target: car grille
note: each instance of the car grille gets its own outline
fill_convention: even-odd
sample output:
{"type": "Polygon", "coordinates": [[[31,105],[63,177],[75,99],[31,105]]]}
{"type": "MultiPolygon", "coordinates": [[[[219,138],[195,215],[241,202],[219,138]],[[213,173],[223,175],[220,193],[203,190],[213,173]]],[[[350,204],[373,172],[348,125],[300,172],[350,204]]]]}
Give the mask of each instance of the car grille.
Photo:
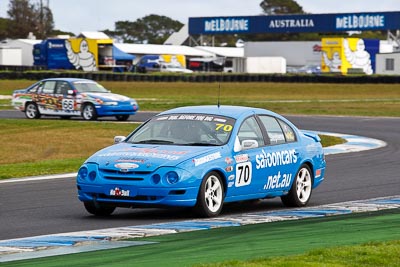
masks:
{"type": "Polygon", "coordinates": [[[122,180],[139,181],[143,181],[145,180],[143,176],[147,176],[150,172],[142,171],[131,171],[123,172],[119,170],[99,169],[99,170],[102,175],[104,179],[113,180],[122,180]]]}

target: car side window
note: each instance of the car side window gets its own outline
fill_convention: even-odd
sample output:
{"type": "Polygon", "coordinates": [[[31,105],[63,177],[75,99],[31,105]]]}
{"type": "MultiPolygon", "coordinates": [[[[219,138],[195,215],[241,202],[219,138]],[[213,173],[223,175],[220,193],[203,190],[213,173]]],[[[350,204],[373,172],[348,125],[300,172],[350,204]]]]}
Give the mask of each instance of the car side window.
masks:
{"type": "Polygon", "coordinates": [[[252,140],[257,141],[259,147],[260,146],[264,146],[265,144],[261,129],[258,124],[255,118],[256,117],[248,117],[242,124],[238,132],[238,137],[241,144],[243,140],[252,140]]]}
{"type": "Polygon", "coordinates": [[[42,93],[47,94],[53,94],[54,92],[55,87],[56,85],[56,81],[46,81],[43,85],[42,93]]]}
{"type": "Polygon", "coordinates": [[[58,81],[55,90],[55,94],[59,94],[66,95],[68,94],[68,89],[69,91],[70,87],[68,83],[64,81],[58,81]]]}
{"type": "Polygon", "coordinates": [[[267,132],[268,136],[270,140],[270,144],[273,145],[282,144],[286,142],[285,136],[283,132],[281,127],[276,118],[269,116],[261,116],[259,117],[267,132]]]}
{"type": "Polygon", "coordinates": [[[278,121],[282,129],[286,139],[286,142],[295,142],[297,140],[296,137],[294,130],[286,123],[281,120],[278,119],[278,121]]]}
{"type": "Polygon", "coordinates": [[[37,90],[41,87],[42,83],[38,82],[40,83],[37,83],[29,89],[30,94],[31,93],[35,93],[39,91],[37,90]]]}

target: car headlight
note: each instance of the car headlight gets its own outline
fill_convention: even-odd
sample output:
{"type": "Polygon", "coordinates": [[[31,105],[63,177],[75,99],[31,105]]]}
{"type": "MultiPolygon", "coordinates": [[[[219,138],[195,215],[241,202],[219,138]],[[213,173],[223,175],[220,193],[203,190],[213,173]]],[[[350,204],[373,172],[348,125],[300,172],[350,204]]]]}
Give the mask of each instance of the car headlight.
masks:
{"type": "Polygon", "coordinates": [[[81,167],[78,172],[78,177],[84,180],[88,175],[88,171],[87,167],[81,167]]]}
{"type": "Polygon", "coordinates": [[[178,182],[179,180],[179,175],[174,171],[170,171],[166,173],[164,177],[166,181],[170,184],[174,184],[178,182]]]}
{"type": "Polygon", "coordinates": [[[94,181],[96,179],[97,175],[96,171],[93,170],[89,172],[89,169],[85,166],[83,167],[81,167],[78,172],[78,178],[84,180],[94,181]]]}

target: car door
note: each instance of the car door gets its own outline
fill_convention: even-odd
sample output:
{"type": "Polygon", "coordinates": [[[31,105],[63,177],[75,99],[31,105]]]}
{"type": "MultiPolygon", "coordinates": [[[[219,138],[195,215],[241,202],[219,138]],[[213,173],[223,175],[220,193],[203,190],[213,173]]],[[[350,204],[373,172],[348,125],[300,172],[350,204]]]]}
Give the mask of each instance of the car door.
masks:
{"type": "Polygon", "coordinates": [[[267,143],[256,156],[256,161],[255,168],[258,170],[262,170],[261,172],[264,178],[264,182],[260,187],[267,193],[285,191],[289,190],[299,167],[299,150],[297,141],[297,137],[294,130],[285,122],[273,116],[261,115],[258,118],[267,136],[267,143]]]}
{"type": "Polygon", "coordinates": [[[256,168],[256,158],[261,152],[261,148],[265,146],[265,142],[261,128],[255,116],[250,116],[243,121],[238,131],[236,138],[236,143],[240,144],[236,150],[235,148],[233,153],[234,167],[234,174],[228,184],[228,187],[232,187],[235,189],[230,191],[232,195],[236,196],[235,200],[240,200],[239,195],[244,199],[249,198],[255,194],[259,194],[261,192],[260,188],[264,184],[265,178],[262,170],[256,168]]]}
{"type": "Polygon", "coordinates": [[[63,115],[67,116],[69,115],[73,115],[73,112],[76,108],[76,100],[74,95],[68,94],[72,90],[68,82],[64,81],[57,81],[56,85],[55,86],[55,93],[54,95],[57,100],[57,104],[56,108],[59,113],[59,115],[63,115]]]}
{"type": "Polygon", "coordinates": [[[39,85],[35,99],[35,101],[41,114],[52,115],[56,114],[57,103],[57,99],[54,94],[55,87],[56,85],[56,81],[48,80],[50,81],[44,81],[39,85]]]}

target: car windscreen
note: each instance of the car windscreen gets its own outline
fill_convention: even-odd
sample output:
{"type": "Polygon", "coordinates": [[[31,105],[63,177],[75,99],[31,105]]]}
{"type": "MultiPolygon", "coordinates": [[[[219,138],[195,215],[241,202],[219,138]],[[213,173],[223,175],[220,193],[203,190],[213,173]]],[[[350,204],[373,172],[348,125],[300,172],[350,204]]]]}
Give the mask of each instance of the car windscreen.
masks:
{"type": "Polygon", "coordinates": [[[183,145],[202,146],[218,146],[226,144],[230,137],[235,121],[234,119],[228,117],[206,114],[170,114],[166,115],[156,116],[136,130],[126,141],[130,143],[155,144],[183,145]]]}
{"type": "Polygon", "coordinates": [[[101,85],[97,83],[93,82],[89,82],[83,81],[85,82],[79,81],[75,81],[77,82],[73,82],[73,84],[76,89],[79,93],[87,93],[94,92],[107,93],[108,91],[101,85]]]}

